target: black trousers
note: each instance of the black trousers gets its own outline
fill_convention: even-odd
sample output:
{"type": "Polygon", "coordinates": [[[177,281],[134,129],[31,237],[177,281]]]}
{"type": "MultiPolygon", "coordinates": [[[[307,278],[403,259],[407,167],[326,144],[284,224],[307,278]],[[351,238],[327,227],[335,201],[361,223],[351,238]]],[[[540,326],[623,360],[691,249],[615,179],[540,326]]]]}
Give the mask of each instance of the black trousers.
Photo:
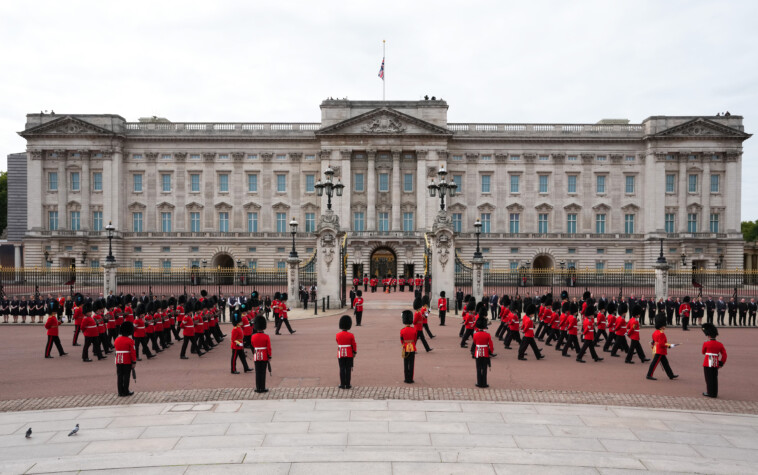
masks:
{"type": "Polygon", "coordinates": [[[423,328],[422,330],[417,332],[417,337],[422,343],[424,347],[427,352],[431,350],[431,349],[426,340],[423,333],[423,328]]]}
{"type": "Polygon", "coordinates": [[[506,325],[502,320],[495,334],[495,338],[502,339],[507,327],[506,325]]]}
{"type": "Polygon", "coordinates": [[[569,348],[570,349],[573,347],[578,355],[581,350],[578,340],[578,335],[569,334],[567,338],[567,342],[563,349],[562,354],[567,356],[569,348]]]}
{"type": "Polygon", "coordinates": [[[706,322],[709,323],[713,323],[713,311],[707,311],[706,314],[706,322]]]}
{"type": "Polygon", "coordinates": [[[244,335],[243,338],[243,346],[248,348],[252,348],[252,345],[251,340],[252,334],[248,335],[244,335]]]}
{"type": "Polygon", "coordinates": [[[613,349],[612,347],[611,354],[612,356],[617,354],[618,350],[620,350],[625,353],[629,351],[629,346],[624,335],[615,335],[613,349]]]}
{"type": "Polygon", "coordinates": [[[427,322],[423,324],[423,329],[426,330],[426,331],[430,338],[433,338],[434,336],[431,332],[430,328],[427,322]]]}
{"type": "Polygon", "coordinates": [[[549,345],[551,341],[559,339],[560,331],[558,328],[553,328],[551,327],[548,331],[548,338],[546,341],[546,345],[549,345]]]}
{"type": "Polygon", "coordinates": [[[490,357],[480,357],[476,359],[476,377],[477,381],[476,385],[479,387],[487,387],[487,371],[489,367],[490,363],[490,357]]]}
{"type": "Polygon", "coordinates": [[[555,349],[556,351],[560,350],[563,344],[565,343],[567,344],[568,333],[567,330],[560,330],[559,338],[558,339],[556,343],[555,349]]]}
{"type": "Polygon", "coordinates": [[[110,342],[109,342],[107,333],[103,332],[105,333],[100,333],[99,336],[98,336],[102,351],[105,353],[110,353],[111,347],[110,342]]]}
{"type": "Polygon", "coordinates": [[[413,382],[414,378],[415,356],[415,352],[408,352],[403,360],[404,372],[404,382],[409,383],[413,382]]]}
{"type": "Polygon", "coordinates": [[[135,338],[135,343],[136,355],[138,359],[139,357],[140,344],[142,346],[144,354],[148,357],[153,357],[153,355],[148,347],[148,336],[139,337],[135,338]]]}
{"type": "Polygon", "coordinates": [[[602,330],[597,330],[595,334],[595,346],[599,346],[600,337],[602,336],[607,342],[608,338],[608,334],[605,329],[600,329],[602,330]]]}
{"type": "Polygon", "coordinates": [[[718,394],[718,367],[704,367],[704,375],[707,389],[706,391],[708,395],[715,398],[718,394]]]}
{"type": "Polygon", "coordinates": [[[118,336],[118,329],[116,328],[111,328],[107,330],[109,342],[109,344],[112,344],[118,336]]]}
{"type": "Polygon", "coordinates": [[[465,324],[462,324],[460,328],[459,334],[459,338],[462,338],[465,332],[465,324]]]}
{"type": "Polygon", "coordinates": [[[736,325],[737,320],[736,313],[729,313],[729,316],[728,321],[730,326],[732,326],[736,325]]]}
{"type": "Polygon", "coordinates": [[[683,316],[681,319],[682,321],[682,327],[683,331],[687,331],[688,329],[690,317],[683,316]]]}
{"type": "Polygon", "coordinates": [[[639,340],[630,339],[631,343],[627,352],[626,362],[631,362],[635,353],[636,352],[643,363],[646,358],[645,354],[639,340]]]}
{"type": "Polygon", "coordinates": [[[84,346],[82,352],[82,359],[85,360],[89,358],[89,348],[91,344],[93,347],[93,352],[98,358],[102,358],[103,356],[100,349],[99,339],[96,337],[85,337],[85,341],[84,346]]]}
{"type": "Polygon", "coordinates": [[[507,333],[504,339],[504,346],[506,349],[510,349],[510,345],[511,341],[515,340],[520,345],[522,341],[519,330],[514,330],[508,329],[507,333]]]}
{"type": "Polygon", "coordinates": [[[56,345],[58,351],[61,357],[64,353],[59,336],[48,335],[48,339],[45,351],[45,357],[49,357],[54,343],[55,347],[56,345]]]}
{"type": "Polygon", "coordinates": [[[524,337],[521,342],[519,349],[518,356],[520,358],[524,358],[527,347],[531,347],[534,353],[537,358],[541,358],[542,356],[539,350],[533,337],[524,337]]]}
{"type": "Polygon", "coordinates": [[[244,349],[232,349],[231,366],[231,372],[237,371],[237,359],[241,360],[244,370],[247,371],[250,369],[247,363],[245,355],[244,349]]]}
{"type": "MultiPolygon", "coordinates": [[[[461,342],[461,347],[465,347],[468,345],[466,345],[468,338],[472,336],[474,332],[474,329],[465,329],[461,342]]],[[[418,333],[423,337],[422,332],[418,333]]]]}
{"type": "Polygon", "coordinates": [[[360,326],[361,324],[363,311],[355,311],[356,326],[360,326]]]}
{"type": "Polygon", "coordinates": [[[599,359],[595,349],[595,345],[597,337],[597,334],[593,340],[588,339],[584,339],[581,349],[577,355],[577,360],[581,360],[588,349],[589,349],[591,357],[596,361],[599,359]]]}
{"type": "Polygon", "coordinates": [[[154,331],[153,333],[149,333],[147,334],[150,341],[151,342],[153,351],[157,353],[161,351],[162,351],[158,346],[156,333],[154,331]]]}
{"type": "Polygon", "coordinates": [[[280,317],[277,327],[276,325],[276,332],[278,335],[282,326],[282,325],[286,325],[287,328],[290,333],[290,334],[295,333],[290,325],[288,318],[281,319],[280,317]]]}
{"type": "Polygon", "coordinates": [[[256,390],[261,390],[266,389],[266,374],[268,363],[268,361],[255,361],[254,363],[256,386],[256,390]]]}
{"type": "Polygon", "coordinates": [[[539,340],[542,340],[544,335],[545,323],[541,321],[540,321],[535,332],[535,338],[539,340]]]}
{"type": "Polygon", "coordinates": [[[748,325],[755,326],[756,324],[756,313],[752,312],[749,312],[748,315],[748,325]]]}
{"type": "Polygon", "coordinates": [[[746,312],[739,311],[739,324],[740,326],[744,326],[746,323],[746,312]]]}
{"type": "Polygon", "coordinates": [[[446,310],[439,310],[440,325],[443,326],[445,326],[445,324],[446,310]]]}
{"type": "Polygon", "coordinates": [[[725,318],[725,312],[717,312],[717,324],[720,325],[724,325],[725,318]]]}
{"type": "Polygon", "coordinates": [[[607,352],[608,351],[615,346],[615,342],[616,336],[612,331],[609,331],[607,339],[605,344],[603,348],[603,351],[607,352]]]}
{"type": "Polygon", "coordinates": [[[174,338],[178,341],[182,340],[182,338],[179,333],[179,328],[175,326],[172,325],[171,328],[172,333],[173,331],[174,338]]]}
{"type": "Polygon", "coordinates": [[[194,335],[189,336],[185,335],[183,341],[180,357],[186,357],[186,351],[188,344],[191,344],[191,351],[198,354],[200,357],[202,353],[198,351],[196,339],[194,335]]]}
{"type": "Polygon", "coordinates": [[[118,392],[119,396],[125,396],[129,394],[130,377],[132,365],[130,364],[116,364],[117,374],[117,384],[118,392]]]}
{"type": "Polygon", "coordinates": [[[351,375],[353,364],[353,357],[342,357],[338,359],[340,379],[340,387],[347,387],[351,385],[351,375]]]}
{"type": "Polygon", "coordinates": [[[78,343],[78,337],[80,333],[81,329],[80,325],[75,325],[75,327],[73,337],[73,345],[77,345],[78,343]]]}
{"type": "Polygon", "coordinates": [[[659,363],[662,365],[668,377],[671,378],[675,375],[674,374],[669,365],[666,355],[658,354],[654,354],[653,358],[650,365],[647,375],[648,377],[652,377],[659,363]]]}

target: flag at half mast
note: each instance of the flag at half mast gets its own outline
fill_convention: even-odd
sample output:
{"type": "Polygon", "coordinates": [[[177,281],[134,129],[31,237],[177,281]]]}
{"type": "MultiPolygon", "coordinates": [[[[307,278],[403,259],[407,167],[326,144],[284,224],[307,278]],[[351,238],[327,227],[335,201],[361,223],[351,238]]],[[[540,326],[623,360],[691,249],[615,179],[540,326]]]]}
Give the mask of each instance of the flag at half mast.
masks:
{"type": "Polygon", "coordinates": [[[378,75],[383,81],[384,79],[384,71],[385,59],[383,58],[380,69],[378,75]]]}

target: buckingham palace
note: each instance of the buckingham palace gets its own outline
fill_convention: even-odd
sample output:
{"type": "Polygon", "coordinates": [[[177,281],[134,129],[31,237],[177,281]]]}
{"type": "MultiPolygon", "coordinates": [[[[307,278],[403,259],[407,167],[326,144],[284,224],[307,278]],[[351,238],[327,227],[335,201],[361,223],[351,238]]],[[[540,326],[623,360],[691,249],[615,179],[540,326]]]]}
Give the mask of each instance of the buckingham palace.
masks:
{"type": "Polygon", "coordinates": [[[316,192],[328,167],[345,188],[330,200],[345,237],[347,276],[363,273],[416,274],[423,271],[425,238],[441,205],[439,199],[430,197],[428,188],[442,167],[458,189],[445,203],[454,227],[456,254],[470,260],[476,245],[474,221],[481,221],[481,249],[487,269],[546,268],[630,269],[649,268],[658,256],[662,237],[666,254],[677,266],[679,255],[687,255],[687,266],[710,269],[743,267],[743,243],[740,228],[742,142],[751,136],[744,131],[742,116],[652,116],[639,123],[607,118],[592,124],[511,123],[448,123],[448,104],[441,100],[399,101],[361,101],[329,99],[322,102],[320,123],[278,123],[178,122],[157,116],[132,122],[113,114],[28,114],[22,136],[27,142],[27,151],[16,159],[26,161],[26,222],[23,237],[23,265],[65,267],[75,262],[99,268],[109,251],[104,227],[110,222],[115,228],[112,250],[120,266],[138,268],[233,267],[242,263],[249,268],[283,268],[291,246],[290,220],[299,222],[295,245],[303,258],[312,255],[316,241],[314,232],[328,199],[316,192]]]}

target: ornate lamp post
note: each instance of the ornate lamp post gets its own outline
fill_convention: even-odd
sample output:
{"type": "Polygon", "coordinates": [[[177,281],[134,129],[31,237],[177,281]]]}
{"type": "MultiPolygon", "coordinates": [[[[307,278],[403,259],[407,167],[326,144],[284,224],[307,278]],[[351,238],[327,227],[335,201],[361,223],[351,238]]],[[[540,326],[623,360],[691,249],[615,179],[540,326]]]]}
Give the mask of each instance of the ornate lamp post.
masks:
{"type": "Polygon", "coordinates": [[[474,224],[476,237],[476,250],[474,254],[474,259],[480,259],[483,257],[480,248],[480,237],[482,226],[481,221],[477,218],[474,224]]]}
{"type": "Polygon", "coordinates": [[[454,197],[458,185],[453,181],[446,181],[445,177],[448,173],[444,167],[445,166],[440,166],[438,173],[439,182],[435,183],[434,178],[428,187],[430,197],[435,197],[439,193],[440,201],[440,210],[445,211],[445,196],[449,194],[450,197],[454,197]]]}
{"type": "Polygon", "coordinates": [[[315,188],[319,197],[323,196],[325,191],[328,198],[327,209],[330,210],[332,206],[331,199],[335,193],[337,197],[341,197],[343,192],[344,186],[339,179],[337,184],[333,183],[334,171],[329,164],[324,173],[326,177],[324,182],[319,181],[315,184],[315,188]]]}
{"type": "Polygon", "coordinates": [[[723,253],[720,253],[716,262],[716,268],[720,270],[721,269],[723,264],[724,258],[725,257],[723,253]]]}
{"type": "Polygon", "coordinates": [[[108,224],[105,228],[109,242],[109,252],[106,261],[109,263],[115,263],[115,258],[112,253],[112,240],[114,236],[115,228],[110,220],[108,224]]]}
{"type": "Polygon", "coordinates": [[[659,256],[656,261],[656,263],[661,264],[665,264],[667,263],[663,250],[663,243],[664,239],[660,237],[660,251],[659,256]]]}
{"type": "MultiPolygon", "coordinates": [[[[298,258],[298,254],[296,250],[295,243],[295,239],[298,227],[298,223],[293,216],[289,224],[290,228],[290,232],[292,236],[292,249],[289,255],[290,258],[298,258]]],[[[344,185],[339,185],[342,186],[344,185]]],[[[340,193],[341,195],[341,190],[340,193]]]]}
{"type": "Polygon", "coordinates": [[[685,267],[686,265],[686,258],[687,258],[686,254],[683,250],[680,256],[681,260],[682,267],[685,267]]]}

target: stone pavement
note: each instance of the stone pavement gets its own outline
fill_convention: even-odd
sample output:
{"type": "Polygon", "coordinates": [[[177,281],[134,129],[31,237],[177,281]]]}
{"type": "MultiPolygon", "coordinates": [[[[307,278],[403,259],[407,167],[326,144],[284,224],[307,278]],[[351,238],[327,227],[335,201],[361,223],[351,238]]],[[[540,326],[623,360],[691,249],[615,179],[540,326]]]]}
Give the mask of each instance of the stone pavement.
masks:
{"type": "Polygon", "coordinates": [[[372,400],[316,400],[312,399],[183,403],[141,404],[128,406],[43,410],[0,414],[0,473],[146,473],[217,473],[318,474],[363,473],[372,474],[519,473],[619,474],[646,471],[661,473],[755,473],[758,459],[758,416],[607,406],[448,401],[372,400]],[[79,422],[80,433],[68,438],[67,433],[79,422]],[[23,434],[31,426],[33,437],[27,440],[23,434]]]}

